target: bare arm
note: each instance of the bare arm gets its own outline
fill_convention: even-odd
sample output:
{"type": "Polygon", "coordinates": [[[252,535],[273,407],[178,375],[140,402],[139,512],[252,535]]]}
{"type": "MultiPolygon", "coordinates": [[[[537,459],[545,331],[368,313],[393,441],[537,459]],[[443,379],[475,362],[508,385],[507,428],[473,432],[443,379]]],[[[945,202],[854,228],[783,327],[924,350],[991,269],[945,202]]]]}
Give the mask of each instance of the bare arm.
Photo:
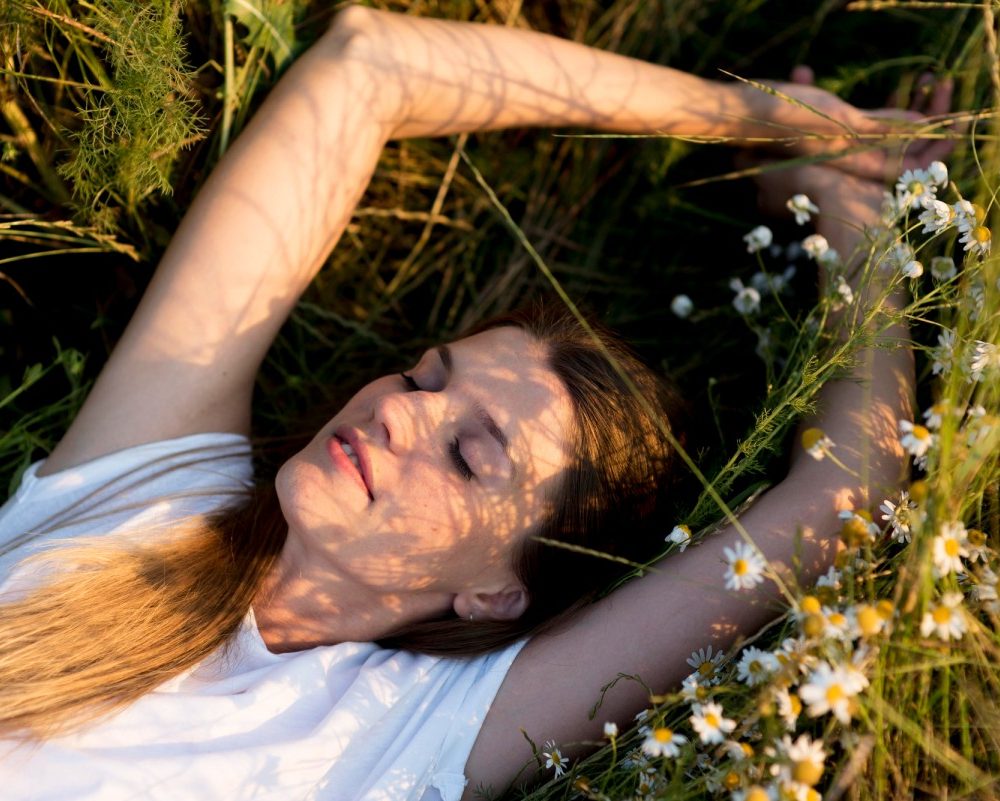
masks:
{"type": "MultiPolygon", "coordinates": [[[[208,431],[248,432],[253,379],[274,336],[342,233],[373,172],[383,145],[389,138],[433,135],[516,126],[577,125],[616,131],[745,135],[773,134],[773,129],[742,121],[748,117],[831,130],[837,126],[742,85],[717,83],[541,34],[473,24],[421,19],[350,7],[340,14],[329,32],[289,70],[206,183],[173,238],[142,301],[76,420],[40,472],[47,474],[135,444],[208,431]]],[[[835,110],[856,127],[866,124],[859,112],[827,95],[835,110]]]]}
{"type": "MultiPolygon", "coordinates": [[[[688,654],[710,642],[725,650],[740,636],[752,633],[777,614],[780,597],[773,583],[766,582],[753,591],[725,591],[723,549],[741,540],[733,526],[728,526],[703,543],[659,565],[660,571],[630,584],[590,607],[562,630],[532,639],[517,658],[486,720],[467,765],[471,788],[480,782],[502,789],[530,756],[522,741],[521,728],[537,743],[551,738],[562,744],[584,740],[599,741],[604,720],[627,724],[635,712],[649,704],[645,690],[635,682],[622,681],[608,693],[594,721],[587,720],[587,712],[600,696],[600,688],[620,673],[640,675],[657,693],[677,685],[692,669],[684,662],[688,654]]],[[[830,565],[838,547],[839,509],[869,507],[898,487],[907,465],[896,435],[896,419],[909,417],[913,378],[912,354],[905,346],[861,351],[857,368],[841,379],[829,382],[821,389],[817,414],[803,425],[818,425],[835,441],[838,458],[866,480],[860,481],[827,460],[819,461],[798,454],[786,479],[765,495],[739,520],[773,565],[788,569],[801,535],[801,582],[808,584],[830,565]]],[[[838,215],[859,224],[877,220],[882,194],[881,185],[853,179],[831,170],[812,167],[796,191],[807,191],[824,209],[818,228],[842,254],[851,253],[860,236],[858,230],[830,218],[838,215]]],[[[888,344],[905,342],[906,330],[899,326],[884,331],[880,337],[888,344]]]]}

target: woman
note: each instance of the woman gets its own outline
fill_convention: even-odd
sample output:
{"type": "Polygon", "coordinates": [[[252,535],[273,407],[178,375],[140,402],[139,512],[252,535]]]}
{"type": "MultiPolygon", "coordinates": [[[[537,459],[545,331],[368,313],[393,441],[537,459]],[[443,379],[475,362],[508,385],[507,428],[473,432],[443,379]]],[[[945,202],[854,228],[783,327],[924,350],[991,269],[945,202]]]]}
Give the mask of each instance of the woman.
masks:
{"type": "MultiPolygon", "coordinates": [[[[659,414],[635,400],[594,344],[557,321],[502,323],[427,353],[411,371],[374,381],[354,396],[240,513],[212,515],[214,508],[246,492],[250,400],[256,371],[273,337],[341,234],[387,140],[522,125],[583,125],[605,130],[740,136],[770,135],[775,124],[837,136],[845,123],[860,132],[881,132],[880,124],[811,86],[782,87],[836,119],[833,123],[746,86],[722,85],[540,35],[349,8],[285,76],[202,190],[173,239],[131,323],[70,430],[46,461],[34,466],[0,520],[8,551],[4,570],[47,539],[130,532],[58,554],[70,575],[43,564],[17,568],[7,585],[0,707],[13,745],[0,765],[8,798],[473,798],[477,787],[501,790],[515,780],[530,757],[522,731],[536,742],[596,740],[604,719],[624,724],[647,699],[639,683],[620,683],[604,696],[600,717],[586,718],[603,685],[620,673],[639,674],[650,687],[670,687],[686,673],[682,657],[710,637],[721,647],[769,619],[770,582],[737,596],[721,591],[722,550],[740,539],[735,521],[684,557],[542,631],[548,618],[575,605],[544,567],[551,554],[532,538],[548,532],[606,551],[617,544],[607,534],[651,521],[674,452],[659,414]],[[426,652],[448,641],[454,653],[491,653],[462,661],[377,647],[375,640],[426,652]],[[576,347],[576,377],[555,355],[576,347]],[[587,416],[591,398],[607,407],[587,416]]],[[[817,420],[864,483],[827,462],[796,457],[788,476],[738,521],[775,565],[787,564],[802,533],[802,582],[826,568],[835,548],[838,509],[867,504],[899,481],[904,460],[891,431],[908,412],[913,372],[907,351],[872,349],[863,371],[824,387],[817,420]]],[[[878,215],[880,185],[814,166],[783,174],[771,192],[807,191],[835,217],[868,221],[878,215]]],[[[648,402],[668,395],[620,347],[615,353],[648,402]]],[[[821,230],[843,254],[852,252],[858,233],[847,225],[823,221],[821,230]]],[[[841,164],[863,175],[883,175],[884,157],[868,153],[841,164]]],[[[601,587],[594,559],[575,562],[601,587]]]]}

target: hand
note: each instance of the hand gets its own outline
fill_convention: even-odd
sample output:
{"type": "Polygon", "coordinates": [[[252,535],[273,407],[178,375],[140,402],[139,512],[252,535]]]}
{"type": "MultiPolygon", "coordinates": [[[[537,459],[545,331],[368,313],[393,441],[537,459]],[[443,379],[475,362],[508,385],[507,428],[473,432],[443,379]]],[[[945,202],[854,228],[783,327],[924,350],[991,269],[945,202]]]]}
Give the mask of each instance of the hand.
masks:
{"type": "MultiPolygon", "coordinates": [[[[893,180],[905,169],[924,168],[932,161],[943,158],[953,149],[950,140],[911,139],[905,135],[930,117],[946,114],[950,110],[953,86],[950,79],[935,81],[928,74],[919,84],[909,109],[887,108],[862,111],[831,94],[812,85],[814,78],[812,70],[805,65],[794,69],[789,83],[769,83],[775,90],[809,105],[865,137],[885,136],[884,144],[878,148],[845,156],[828,163],[840,170],[868,179],[893,180]]],[[[775,97],[779,106],[772,109],[769,118],[773,123],[816,133],[837,134],[844,131],[838,124],[775,97]]],[[[846,136],[830,140],[803,140],[793,145],[792,150],[796,156],[822,155],[877,141],[871,138],[853,140],[846,136]]]]}

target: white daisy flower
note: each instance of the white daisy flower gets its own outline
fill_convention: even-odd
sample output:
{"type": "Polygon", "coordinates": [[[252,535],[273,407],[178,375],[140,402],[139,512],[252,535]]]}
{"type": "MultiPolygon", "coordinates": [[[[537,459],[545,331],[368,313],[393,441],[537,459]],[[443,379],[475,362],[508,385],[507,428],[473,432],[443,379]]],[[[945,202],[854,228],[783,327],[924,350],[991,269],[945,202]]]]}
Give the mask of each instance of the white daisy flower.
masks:
{"type": "Polygon", "coordinates": [[[921,262],[916,260],[910,260],[902,266],[901,271],[905,277],[912,279],[919,278],[924,273],[924,268],[921,262]]]}
{"type": "Polygon", "coordinates": [[[956,214],[952,206],[940,200],[932,199],[924,201],[924,211],[919,215],[918,219],[924,226],[921,233],[937,233],[950,227],[956,221],[956,214]]]}
{"type": "Polygon", "coordinates": [[[964,250],[973,254],[981,256],[987,256],[991,249],[991,230],[985,226],[980,225],[971,228],[967,231],[963,233],[958,242],[964,245],[964,250]]]}
{"type": "Polygon", "coordinates": [[[945,641],[961,639],[967,629],[967,625],[962,605],[963,597],[960,592],[948,592],[942,596],[941,603],[933,606],[923,616],[920,627],[921,635],[925,637],[935,634],[940,639],[945,641]]]}
{"type": "Polygon", "coordinates": [[[694,668],[700,681],[711,684],[718,683],[716,672],[718,667],[726,657],[724,651],[720,650],[713,652],[713,647],[710,643],[706,648],[702,648],[692,653],[690,657],[686,660],[687,664],[694,668]]]}
{"type": "Polygon", "coordinates": [[[613,722],[605,722],[603,728],[603,733],[605,737],[612,739],[618,736],[619,730],[617,724],[613,722]]]}
{"type": "Polygon", "coordinates": [[[834,442],[819,428],[812,427],[806,429],[801,436],[801,442],[804,449],[812,458],[818,461],[824,458],[827,451],[835,446],[834,442]]]}
{"type": "Polygon", "coordinates": [[[926,427],[932,430],[939,430],[944,421],[944,417],[951,411],[951,404],[945,399],[931,406],[923,412],[926,427]]]}
{"type": "Polygon", "coordinates": [[[734,590],[747,589],[752,589],[755,585],[764,581],[763,571],[766,565],[759,553],[744,542],[738,542],[731,548],[725,546],[724,551],[727,564],[727,568],[724,576],[726,589],[734,590]]]}
{"type": "Polygon", "coordinates": [[[736,740],[726,740],[724,743],[724,748],[728,757],[734,761],[742,761],[754,755],[754,748],[748,743],[740,742],[736,740]]]}
{"type": "Polygon", "coordinates": [[[786,687],[782,687],[775,691],[775,699],[777,704],[778,714],[785,726],[789,731],[793,731],[797,724],[798,718],[802,711],[802,705],[801,701],[797,695],[793,694],[786,687]]]}
{"type": "Polygon", "coordinates": [[[747,253],[755,253],[771,245],[773,238],[772,232],[767,226],[759,225],[743,236],[743,240],[747,243],[747,253]]]}
{"type": "Polygon", "coordinates": [[[740,314],[747,315],[753,314],[759,310],[761,298],[760,293],[752,287],[745,287],[739,278],[732,278],[729,283],[729,287],[737,294],[732,302],[733,306],[740,314]]]}
{"type": "Polygon", "coordinates": [[[897,505],[887,499],[879,507],[883,514],[882,519],[888,522],[892,530],[892,539],[898,543],[911,543],[911,511],[917,508],[917,504],[909,500],[908,492],[902,491],[897,505]]]}
{"type": "Polygon", "coordinates": [[[767,681],[770,677],[780,669],[780,663],[775,655],[770,652],[751,646],[745,648],[737,665],[738,679],[752,687],[767,681]]]}
{"type": "MultiPolygon", "coordinates": [[[[708,690],[699,683],[701,679],[700,673],[696,671],[685,678],[682,684],[680,695],[682,699],[688,702],[698,702],[704,700],[708,697],[708,690]]],[[[712,682],[708,680],[707,684],[711,686],[712,682]]]]}
{"type": "Polygon", "coordinates": [[[967,232],[977,226],[982,224],[985,219],[985,210],[980,206],[963,199],[952,205],[956,216],[956,225],[959,231],[963,233],[967,232]]]}
{"type": "Polygon", "coordinates": [[[933,547],[933,556],[936,575],[941,576],[953,572],[960,573],[965,571],[961,558],[969,555],[967,548],[967,532],[964,525],[960,520],[942,524],[939,534],[934,538],[933,547]]]}
{"type": "Polygon", "coordinates": [[[657,727],[652,730],[642,744],[642,751],[649,757],[663,756],[668,757],[677,757],[680,753],[680,747],[686,744],[688,740],[686,736],[677,733],[666,727],[657,727]]]}
{"type": "Polygon", "coordinates": [[[993,552],[987,543],[987,538],[986,533],[978,529],[972,528],[967,530],[967,540],[966,544],[968,552],[967,560],[971,563],[975,563],[980,561],[985,564],[989,559],[993,552]]]}
{"type": "Polygon", "coordinates": [[[928,451],[933,443],[933,434],[925,427],[906,420],[898,421],[901,436],[900,443],[905,450],[915,457],[915,464],[922,469],[926,464],[928,451]]]}
{"type": "Polygon", "coordinates": [[[682,553],[691,542],[692,536],[689,526],[685,524],[679,524],[674,526],[670,534],[666,537],[665,541],[679,545],[679,551],[682,553]]]}
{"type": "Polygon", "coordinates": [[[545,758],[545,767],[554,769],[556,778],[560,777],[564,774],[568,764],[568,760],[561,752],[553,740],[549,740],[544,744],[542,756],[545,758]]]}
{"type": "Polygon", "coordinates": [[[806,194],[794,194],[786,203],[786,208],[794,214],[796,224],[802,225],[810,221],[812,213],[819,213],[819,209],[810,199],[806,194]]]}
{"type": "Polygon", "coordinates": [[[823,749],[823,741],[819,739],[813,741],[809,734],[802,734],[793,743],[789,735],[784,735],[779,746],[780,750],[791,764],[784,774],[783,778],[808,787],[812,787],[818,783],[823,773],[826,753],[823,749]]]}
{"type": "Polygon", "coordinates": [[[936,188],[929,174],[925,170],[916,169],[905,171],[900,177],[895,187],[897,203],[900,208],[905,210],[924,203],[926,199],[934,199],[936,188]]]}
{"type": "Polygon", "coordinates": [[[954,330],[946,328],[938,335],[938,344],[934,349],[932,353],[933,360],[932,371],[933,375],[945,374],[950,370],[953,364],[955,352],[956,334],[954,330]]]}
{"type": "Polygon", "coordinates": [[[850,608],[848,612],[854,637],[870,637],[879,634],[887,624],[886,618],[881,615],[876,607],[868,604],[859,604],[850,608]]]}
{"type": "Polygon", "coordinates": [[[679,318],[684,319],[688,317],[693,310],[694,305],[690,298],[685,294],[678,294],[672,300],[670,304],[671,311],[679,318]]]}
{"type": "Polygon", "coordinates": [[[810,673],[807,683],[799,688],[798,693],[803,703],[807,705],[807,712],[813,718],[830,712],[843,724],[849,723],[851,718],[851,699],[867,685],[867,680],[860,672],[847,670],[841,666],[832,667],[826,662],[821,662],[816,670],[810,673]]]}
{"type": "Polygon", "coordinates": [[[752,276],[750,282],[751,286],[756,289],[760,293],[770,292],[774,294],[779,294],[783,292],[787,289],[789,283],[796,273],[796,268],[790,264],[782,273],[767,273],[759,271],[752,276]]]}
{"type": "Polygon", "coordinates": [[[937,281],[942,282],[947,281],[954,277],[957,273],[957,269],[954,260],[950,257],[943,257],[939,256],[931,258],[931,264],[930,268],[932,277],[937,281]]]}
{"type": "Polygon", "coordinates": [[[997,589],[998,577],[996,573],[987,566],[984,566],[977,575],[977,581],[971,592],[972,598],[980,603],[986,611],[995,614],[1000,613],[1000,600],[997,589]]]}
{"type": "Polygon", "coordinates": [[[968,366],[968,376],[971,381],[977,382],[981,380],[984,373],[1000,366],[1000,352],[995,344],[979,340],[976,340],[973,345],[968,366]]]}
{"type": "Polygon", "coordinates": [[[848,641],[852,639],[851,622],[848,616],[843,612],[835,608],[829,607],[823,607],[822,612],[824,624],[824,636],[828,638],[843,641],[848,641]]]}
{"type": "Polygon", "coordinates": [[[931,183],[938,188],[946,186],[948,182],[948,168],[942,161],[933,161],[927,168],[926,173],[931,183]]]}
{"type": "Polygon", "coordinates": [[[817,588],[824,587],[829,587],[835,590],[839,590],[841,586],[842,573],[836,567],[831,565],[826,572],[817,579],[815,585],[817,588]]]}
{"type": "Polygon", "coordinates": [[[821,255],[829,250],[829,244],[825,237],[819,234],[812,234],[802,240],[802,247],[809,257],[818,260],[821,255]]]}
{"type": "Polygon", "coordinates": [[[693,704],[690,721],[692,728],[697,732],[702,743],[707,744],[716,744],[721,743],[726,739],[725,735],[733,731],[736,725],[735,721],[725,717],[721,705],[712,702],[704,704],[693,704]]]}

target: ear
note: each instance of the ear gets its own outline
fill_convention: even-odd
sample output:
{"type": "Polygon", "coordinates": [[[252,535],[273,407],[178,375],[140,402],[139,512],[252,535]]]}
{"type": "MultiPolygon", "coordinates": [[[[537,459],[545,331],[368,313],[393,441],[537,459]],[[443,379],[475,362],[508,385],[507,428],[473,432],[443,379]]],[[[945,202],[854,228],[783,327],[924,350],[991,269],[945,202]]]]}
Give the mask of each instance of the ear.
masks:
{"type": "Polygon", "coordinates": [[[473,622],[477,620],[491,620],[496,621],[517,620],[528,608],[528,593],[518,582],[513,582],[496,591],[487,592],[481,591],[465,591],[456,595],[453,604],[454,611],[458,617],[468,620],[471,614],[473,622]]]}

